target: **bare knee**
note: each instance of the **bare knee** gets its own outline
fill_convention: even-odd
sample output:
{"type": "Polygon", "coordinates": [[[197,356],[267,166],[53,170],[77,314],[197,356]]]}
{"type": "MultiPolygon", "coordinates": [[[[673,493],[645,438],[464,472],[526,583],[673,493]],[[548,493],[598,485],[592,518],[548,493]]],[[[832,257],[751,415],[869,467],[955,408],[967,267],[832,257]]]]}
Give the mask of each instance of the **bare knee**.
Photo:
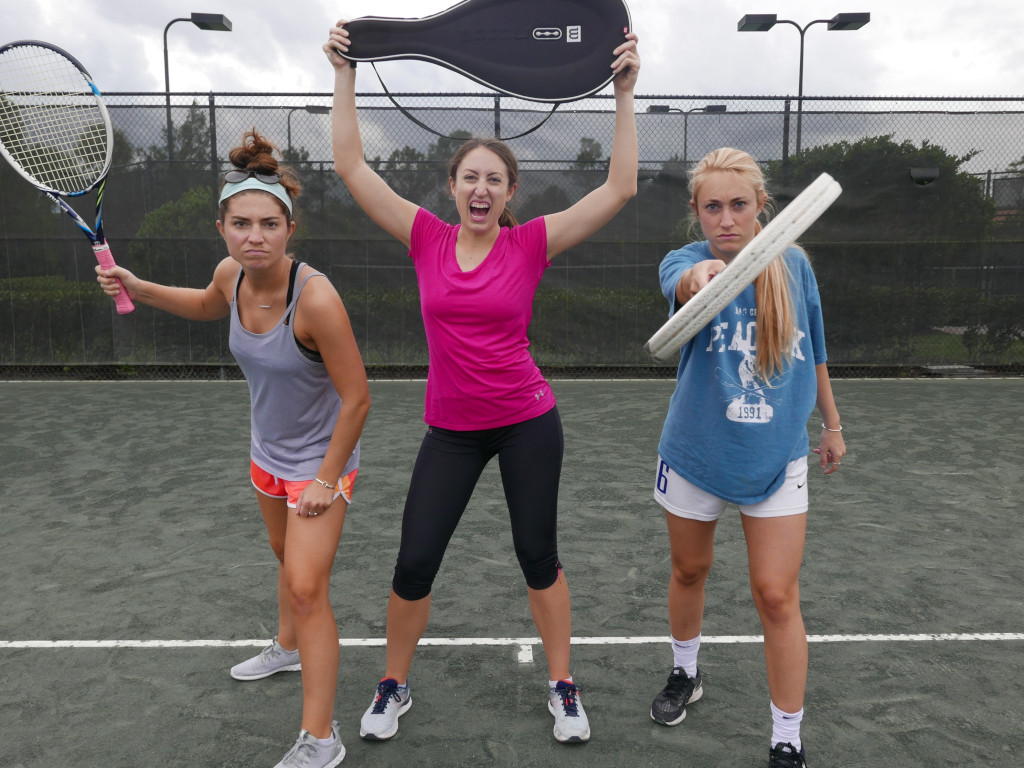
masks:
{"type": "Polygon", "coordinates": [[[679,587],[686,588],[703,587],[712,566],[711,560],[688,560],[684,561],[673,559],[672,566],[672,579],[679,587]]]}
{"type": "Polygon", "coordinates": [[[753,585],[752,590],[755,604],[763,625],[782,626],[800,617],[799,592],[797,585],[767,584],[769,585],[753,585]]]}
{"type": "Polygon", "coordinates": [[[327,584],[321,579],[311,574],[287,574],[286,578],[287,594],[292,613],[299,616],[307,616],[327,602],[327,584]]]}

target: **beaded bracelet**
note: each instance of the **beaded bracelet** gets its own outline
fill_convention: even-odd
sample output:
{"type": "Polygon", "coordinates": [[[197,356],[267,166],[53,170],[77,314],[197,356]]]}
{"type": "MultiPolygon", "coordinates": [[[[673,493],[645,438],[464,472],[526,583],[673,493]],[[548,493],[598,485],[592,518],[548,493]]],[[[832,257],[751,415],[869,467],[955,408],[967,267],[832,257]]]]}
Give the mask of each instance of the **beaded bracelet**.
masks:
{"type": "Polygon", "coordinates": [[[823,430],[831,432],[841,432],[843,429],[842,425],[835,429],[829,428],[822,422],[821,426],[823,430]]]}
{"type": "Polygon", "coordinates": [[[324,481],[317,477],[315,477],[314,480],[323,487],[327,489],[333,490],[335,489],[335,485],[330,484],[324,481]]]}

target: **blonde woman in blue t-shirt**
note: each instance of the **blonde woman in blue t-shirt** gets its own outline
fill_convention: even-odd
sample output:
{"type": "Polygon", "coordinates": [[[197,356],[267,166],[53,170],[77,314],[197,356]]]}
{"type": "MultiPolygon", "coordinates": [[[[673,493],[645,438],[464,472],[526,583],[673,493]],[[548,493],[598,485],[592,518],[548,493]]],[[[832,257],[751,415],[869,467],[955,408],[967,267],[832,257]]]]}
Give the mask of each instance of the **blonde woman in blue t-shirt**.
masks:
{"type": "MultiPolygon", "coordinates": [[[[686,706],[700,699],[704,690],[697,661],[705,599],[705,583],[713,561],[713,540],[717,522],[728,502],[738,505],[747,544],[752,594],[763,628],[773,728],[769,749],[769,768],[806,768],[800,734],[808,665],[807,642],[799,603],[799,575],[806,532],[808,453],[807,422],[816,406],[822,421],[818,442],[819,466],[826,475],[837,471],[846,450],[828,373],[818,288],[805,252],[792,246],[682,348],[676,386],[661,436],[654,498],[666,509],[672,565],[668,602],[674,664],[667,683],[652,704],[651,717],[662,725],[678,725],[686,716],[686,706]]],[[[761,168],[748,153],[724,147],[705,156],[690,173],[691,207],[705,239],[669,253],[659,267],[662,290],[674,312],[688,301],[756,236],[769,201],[761,168]]]]}

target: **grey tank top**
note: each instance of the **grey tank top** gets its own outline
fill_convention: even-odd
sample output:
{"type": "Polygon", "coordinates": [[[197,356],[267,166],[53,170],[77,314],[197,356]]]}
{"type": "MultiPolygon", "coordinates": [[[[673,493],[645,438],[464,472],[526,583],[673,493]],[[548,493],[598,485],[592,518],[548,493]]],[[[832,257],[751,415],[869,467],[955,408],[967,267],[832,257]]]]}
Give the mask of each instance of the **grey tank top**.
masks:
{"type": "MultiPolygon", "coordinates": [[[[284,480],[310,480],[316,475],[330,442],[341,406],[341,400],[322,362],[311,360],[301,352],[293,332],[294,312],[305,284],[311,277],[327,277],[313,270],[303,278],[289,298],[285,312],[272,329],[264,334],[253,333],[243,327],[238,315],[237,300],[242,274],[240,269],[231,302],[229,347],[248,383],[251,402],[251,458],[260,468],[284,480]]],[[[360,450],[358,442],[342,473],[346,474],[358,468],[360,450]]],[[[322,478],[330,483],[337,478],[322,478]]]]}

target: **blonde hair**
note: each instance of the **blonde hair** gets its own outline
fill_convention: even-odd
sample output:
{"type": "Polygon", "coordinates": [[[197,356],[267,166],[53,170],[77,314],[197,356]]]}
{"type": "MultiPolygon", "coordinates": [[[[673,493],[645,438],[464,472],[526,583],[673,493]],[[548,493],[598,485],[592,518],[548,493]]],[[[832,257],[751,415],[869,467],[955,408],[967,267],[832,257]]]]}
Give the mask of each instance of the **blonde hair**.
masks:
{"type": "MultiPolygon", "coordinates": [[[[784,258],[779,256],[754,281],[757,311],[756,330],[756,352],[755,365],[758,375],[767,383],[774,374],[780,374],[792,357],[792,346],[795,328],[795,311],[790,283],[791,275],[784,258]]],[[[730,148],[720,148],[709,153],[688,173],[692,207],[698,201],[701,185],[709,173],[723,171],[734,173],[741,181],[754,189],[759,210],[764,213],[766,224],[769,217],[773,201],[766,191],[764,174],[760,166],[752,156],[741,150],[730,148]]],[[[762,224],[759,220],[755,222],[755,234],[761,232],[762,224]]]]}

